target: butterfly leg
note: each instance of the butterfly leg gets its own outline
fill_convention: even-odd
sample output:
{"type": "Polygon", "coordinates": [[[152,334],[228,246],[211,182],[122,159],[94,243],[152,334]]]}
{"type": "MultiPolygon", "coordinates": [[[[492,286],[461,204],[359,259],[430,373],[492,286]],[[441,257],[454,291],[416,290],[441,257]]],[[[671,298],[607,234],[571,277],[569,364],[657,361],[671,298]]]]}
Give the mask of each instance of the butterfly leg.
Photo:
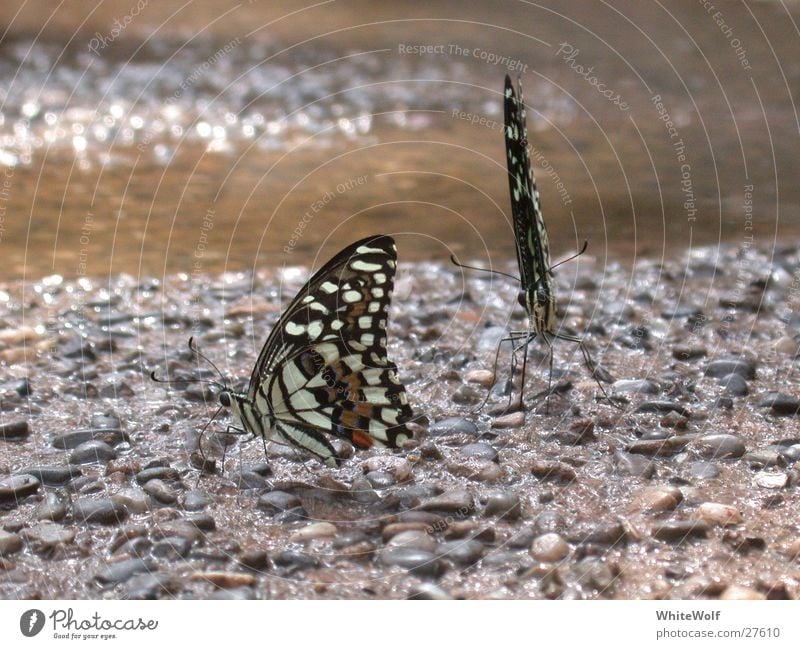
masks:
{"type": "MultiPolygon", "coordinates": [[[[513,340],[523,339],[523,342],[515,347],[512,351],[512,365],[511,380],[513,385],[513,377],[516,367],[516,355],[521,349],[523,352],[523,359],[521,383],[519,398],[516,409],[524,412],[524,399],[526,375],[527,366],[528,348],[530,344],[535,338],[537,334],[527,331],[520,332],[512,332],[513,340]]],[[[510,406],[510,397],[509,399],[509,408],[510,406]]]]}
{"type": "Polygon", "coordinates": [[[597,367],[592,358],[585,344],[582,339],[578,337],[560,333],[550,334],[555,338],[577,344],[584,359],[585,365],[590,374],[597,384],[605,399],[614,407],[619,408],[612,400],[597,377],[596,372],[597,367]]]}
{"type": "MultiPolygon", "coordinates": [[[[482,410],[491,395],[492,390],[496,384],[497,371],[499,363],[499,356],[503,343],[508,342],[512,342],[512,381],[513,379],[513,369],[514,357],[513,344],[520,336],[528,334],[525,332],[515,332],[511,331],[510,335],[500,340],[497,346],[493,367],[493,373],[494,379],[492,384],[487,391],[486,396],[476,409],[476,412],[482,410]]],[[[510,397],[509,399],[509,408],[510,406],[510,397]]]]}

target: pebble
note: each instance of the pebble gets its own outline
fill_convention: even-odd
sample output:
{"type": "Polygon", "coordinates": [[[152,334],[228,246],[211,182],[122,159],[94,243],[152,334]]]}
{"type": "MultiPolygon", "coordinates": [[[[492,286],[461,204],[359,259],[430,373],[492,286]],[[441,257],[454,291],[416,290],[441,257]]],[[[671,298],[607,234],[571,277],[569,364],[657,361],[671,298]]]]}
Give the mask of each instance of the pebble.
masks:
{"type": "Polygon", "coordinates": [[[719,383],[724,389],[724,393],[729,396],[736,397],[746,396],[749,392],[749,388],[746,380],[739,374],[733,373],[725,376],[720,379],[719,383]]]}
{"type": "Polygon", "coordinates": [[[651,529],[651,535],[655,538],[663,541],[674,542],[682,542],[691,538],[707,537],[709,530],[708,524],[703,520],[681,520],[669,521],[658,524],[651,529]]]}
{"type": "Polygon", "coordinates": [[[108,444],[99,440],[90,440],[79,445],[73,450],[69,457],[69,464],[76,464],[106,463],[111,460],[115,459],[117,455],[114,449],[108,444]]]}
{"type": "Polygon", "coordinates": [[[306,553],[293,550],[284,550],[273,558],[274,564],[288,572],[293,572],[299,570],[303,570],[317,567],[319,564],[316,558],[306,553]]]}
{"type": "Polygon", "coordinates": [[[118,429],[91,429],[75,431],[56,436],[52,442],[52,446],[64,450],[72,450],[85,443],[94,440],[104,442],[111,446],[115,446],[123,442],[129,441],[127,435],[118,429]]]}
{"type": "Polygon", "coordinates": [[[483,399],[483,395],[472,386],[465,383],[456,389],[451,396],[451,399],[454,403],[462,405],[473,405],[478,403],[483,399]]]}
{"type": "Polygon", "coordinates": [[[188,511],[199,511],[208,506],[211,502],[211,498],[206,492],[198,490],[188,490],[183,497],[183,508],[188,511]]]}
{"type": "Polygon", "coordinates": [[[191,548],[192,544],[192,540],[182,537],[166,537],[153,545],[152,549],[152,553],[154,557],[173,561],[187,556],[191,548]]]}
{"type": "Polygon", "coordinates": [[[382,471],[369,471],[364,477],[373,489],[385,489],[396,484],[395,477],[390,473],[382,471]]]}
{"type": "Polygon", "coordinates": [[[173,481],[177,481],[181,478],[179,472],[174,468],[168,466],[162,467],[159,466],[146,468],[136,473],[136,480],[141,486],[152,480],[173,481]]]}
{"type": "Polygon", "coordinates": [[[627,533],[622,523],[618,521],[600,521],[584,523],[569,529],[566,536],[569,541],[583,545],[595,545],[612,546],[623,543],[627,540],[627,533]]]}
{"type": "Polygon", "coordinates": [[[521,515],[522,511],[520,498],[518,494],[506,491],[495,491],[488,494],[484,510],[483,515],[487,517],[496,517],[510,521],[517,520],[521,515]]]}
{"type": "Polygon", "coordinates": [[[786,467],[787,463],[785,458],[778,450],[772,449],[762,449],[749,452],[743,456],[743,460],[753,469],[761,469],[769,467],[786,467]]]}
{"type": "Polygon", "coordinates": [[[534,538],[530,546],[530,553],[532,557],[538,561],[551,562],[557,562],[562,560],[568,556],[570,549],[566,541],[558,534],[553,532],[549,532],[538,536],[534,538]]]}
{"type": "Polygon", "coordinates": [[[301,529],[295,532],[291,535],[289,540],[293,542],[303,542],[316,539],[334,537],[337,533],[337,528],[334,524],[327,522],[312,523],[301,529]]]}
{"type": "Polygon", "coordinates": [[[486,526],[475,521],[463,520],[465,521],[452,521],[447,527],[444,532],[444,537],[448,540],[468,538],[491,544],[495,542],[497,536],[494,526],[486,526]]]}
{"type": "Polygon", "coordinates": [[[450,513],[463,517],[468,516],[474,509],[474,501],[472,495],[466,490],[459,489],[453,490],[423,501],[419,506],[421,510],[426,511],[450,513]]]}
{"type": "Polygon", "coordinates": [[[783,336],[777,340],[774,346],[776,351],[787,356],[797,356],[800,349],[797,342],[792,338],[788,336],[783,336]]]}
{"type": "Polygon", "coordinates": [[[642,402],[635,410],[636,413],[646,413],[651,412],[666,413],[675,412],[685,417],[691,417],[691,411],[682,405],[672,401],[654,400],[642,402]]]}
{"type": "Polygon", "coordinates": [[[202,531],[212,531],[216,529],[216,521],[209,513],[197,513],[186,516],[180,520],[202,531]]]}
{"type": "Polygon", "coordinates": [[[535,460],[531,466],[531,473],[537,478],[544,481],[556,482],[562,484],[568,484],[574,482],[577,476],[574,470],[569,466],[561,462],[544,460],[535,460]]]}
{"type": "Polygon", "coordinates": [[[704,357],[708,354],[706,348],[687,345],[681,345],[679,344],[674,347],[672,351],[673,358],[680,361],[689,361],[704,357]]]}
{"type": "Polygon", "coordinates": [[[46,486],[62,486],[72,479],[82,475],[82,470],[73,466],[64,465],[62,466],[46,466],[34,467],[23,469],[17,472],[17,475],[27,474],[33,476],[46,486]]]}
{"type": "Polygon", "coordinates": [[[495,462],[499,461],[499,452],[492,446],[484,442],[475,442],[477,443],[467,444],[459,449],[459,454],[466,458],[475,458],[486,459],[495,462]]]}
{"type": "Polygon", "coordinates": [[[19,421],[9,422],[0,424],[0,440],[10,441],[11,440],[17,441],[26,438],[30,433],[28,422],[24,420],[19,421]]]}
{"type": "Polygon", "coordinates": [[[768,489],[780,489],[786,487],[789,481],[788,475],[782,472],[764,471],[756,474],[753,479],[754,482],[757,486],[768,489]]]}
{"type": "Polygon", "coordinates": [[[691,442],[696,438],[692,435],[682,435],[680,436],[672,436],[666,439],[638,440],[627,445],[625,449],[628,453],[662,457],[675,455],[680,452],[691,442]]]}
{"type": "Polygon", "coordinates": [[[766,600],[767,596],[752,589],[746,587],[735,585],[730,585],[720,594],[719,599],[724,600],[766,600]]]}
{"type": "Polygon", "coordinates": [[[492,428],[500,429],[515,428],[519,428],[523,426],[525,422],[525,413],[521,411],[511,413],[495,417],[492,421],[492,428]]]}
{"type": "Polygon", "coordinates": [[[413,587],[408,599],[413,600],[420,600],[443,601],[453,600],[454,598],[450,593],[438,585],[430,582],[423,582],[413,587]]]}
{"type": "Polygon", "coordinates": [[[386,566],[396,566],[401,568],[421,577],[426,577],[435,578],[442,572],[442,565],[439,559],[433,552],[407,547],[385,547],[379,554],[381,563],[386,566]]]}
{"type": "Polygon", "coordinates": [[[243,567],[253,570],[259,571],[268,567],[269,563],[268,558],[268,554],[264,549],[257,547],[250,547],[248,548],[244,548],[239,559],[239,564],[243,567]]]}
{"type": "Polygon", "coordinates": [[[466,373],[464,377],[468,383],[475,383],[488,388],[493,386],[495,381],[495,374],[490,370],[471,370],[466,373]]]}
{"type": "Polygon", "coordinates": [[[642,455],[634,454],[622,451],[616,451],[613,455],[617,474],[620,476],[627,476],[640,477],[646,479],[652,478],[655,474],[655,468],[652,461],[642,455]]]}
{"type": "Polygon", "coordinates": [[[745,359],[719,359],[709,363],[704,374],[713,378],[721,378],[730,374],[737,374],[747,380],[754,380],[756,377],[756,368],[754,363],[745,359]]]}
{"type": "Polygon", "coordinates": [[[741,523],[743,519],[741,514],[736,507],[729,505],[711,502],[705,502],[698,506],[695,514],[699,518],[710,524],[725,526],[734,525],[741,523]]]}
{"type": "Polygon", "coordinates": [[[18,504],[20,500],[38,491],[41,483],[33,475],[24,474],[3,478],[0,482],[0,505],[18,504]]]}
{"type": "Polygon", "coordinates": [[[457,564],[464,566],[473,565],[479,561],[483,556],[486,550],[484,544],[477,540],[473,539],[461,540],[446,541],[439,544],[436,548],[435,552],[440,558],[447,559],[457,564]]]}
{"type": "Polygon", "coordinates": [[[23,546],[23,542],[22,537],[14,533],[10,533],[0,529],[0,557],[6,557],[21,550],[23,546]]]}
{"type": "MultiPolygon", "coordinates": [[[[400,531],[396,531],[386,543],[386,547],[405,547],[432,552],[435,548],[437,544],[432,535],[426,529],[408,529],[400,531]]],[[[384,530],[384,537],[386,533],[384,530]]]]}
{"type": "Polygon", "coordinates": [[[120,490],[114,495],[114,499],[126,507],[129,512],[142,513],[151,509],[151,503],[149,498],[143,490],[134,487],[120,490]]]}
{"type": "Polygon", "coordinates": [[[723,459],[738,458],[744,455],[746,451],[745,443],[736,435],[724,434],[713,434],[703,435],[695,439],[692,444],[692,449],[700,456],[707,459],[723,459]]]}
{"type": "Polygon", "coordinates": [[[435,422],[428,427],[428,433],[432,436],[436,436],[462,434],[472,436],[477,436],[479,431],[477,425],[473,422],[463,418],[457,417],[452,417],[435,422]]]}
{"type": "Polygon", "coordinates": [[[714,463],[705,461],[692,461],[685,466],[684,473],[690,478],[702,481],[712,479],[718,477],[720,474],[720,470],[714,463]]]}
{"type": "Polygon", "coordinates": [[[279,490],[275,490],[261,495],[257,502],[257,507],[271,513],[277,513],[296,508],[300,508],[302,504],[300,499],[295,495],[279,490]]]}
{"type": "Polygon", "coordinates": [[[125,599],[132,600],[152,600],[156,599],[160,596],[166,596],[172,598],[176,598],[180,588],[178,581],[175,576],[170,573],[162,572],[156,572],[148,574],[138,574],[131,578],[126,585],[125,592],[125,599]]]}
{"type": "Polygon", "coordinates": [[[559,512],[551,510],[545,510],[538,514],[533,520],[532,533],[536,535],[541,535],[550,532],[562,532],[566,527],[566,523],[563,517],[559,512]]]}
{"type": "Polygon", "coordinates": [[[154,479],[145,483],[143,487],[144,492],[146,493],[159,503],[166,504],[173,504],[177,502],[178,496],[176,492],[165,482],[159,479],[154,479]]]}
{"type": "Polygon", "coordinates": [[[95,574],[95,579],[101,584],[116,584],[125,582],[137,574],[144,573],[151,573],[153,569],[152,563],[146,559],[138,558],[134,558],[124,560],[108,565],[95,574]]]}
{"type": "Polygon", "coordinates": [[[655,395],[661,393],[661,386],[655,381],[647,379],[622,379],[614,382],[611,387],[614,392],[620,394],[646,394],[655,395]]]}
{"type": "Polygon", "coordinates": [[[77,521],[89,523],[110,524],[120,524],[128,517],[128,511],[124,504],[120,502],[115,498],[103,498],[98,500],[87,498],[80,498],[73,503],[73,516],[77,521]]]}
{"type": "Polygon", "coordinates": [[[683,495],[679,488],[668,486],[651,486],[645,488],[635,496],[634,500],[636,507],[642,509],[654,512],[669,511],[675,509],[683,500],[683,495]]]}
{"type": "Polygon", "coordinates": [[[771,408],[772,414],[783,416],[796,416],[800,411],[800,399],[793,396],[780,393],[769,393],[763,397],[759,403],[759,407],[767,407],[771,408]]]}
{"type": "Polygon", "coordinates": [[[34,552],[46,555],[63,550],[65,545],[72,544],[76,536],[76,530],[64,526],[53,522],[41,522],[21,531],[21,535],[29,544],[34,552]]]}
{"type": "Polygon", "coordinates": [[[60,521],[66,515],[69,498],[68,494],[59,495],[58,493],[50,491],[45,494],[45,498],[39,504],[34,512],[34,517],[38,520],[60,521]]]}

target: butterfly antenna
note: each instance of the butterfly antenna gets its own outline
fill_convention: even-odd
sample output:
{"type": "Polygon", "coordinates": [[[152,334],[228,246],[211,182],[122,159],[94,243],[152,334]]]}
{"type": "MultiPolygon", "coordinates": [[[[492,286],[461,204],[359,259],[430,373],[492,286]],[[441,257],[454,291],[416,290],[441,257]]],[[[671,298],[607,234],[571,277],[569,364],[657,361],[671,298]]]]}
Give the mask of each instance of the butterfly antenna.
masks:
{"type": "Polygon", "coordinates": [[[207,362],[218,374],[222,380],[222,384],[224,388],[225,382],[225,378],[220,370],[213,362],[213,361],[200,351],[198,347],[194,343],[194,337],[190,337],[188,344],[190,350],[200,358],[207,362]]]}
{"type": "Polygon", "coordinates": [[[453,254],[450,258],[453,264],[461,268],[500,275],[510,278],[520,283],[521,279],[515,276],[498,270],[475,267],[459,263],[453,254]]]}
{"type": "Polygon", "coordinates": [[[580,251],[566,259],[559,262],[555,264],[549,268],[549,272],[552,272],[554,269],[563,264],[573,260],[585,253],[588,247],[588,240],[585,240],[583,245],[580,251]]]}

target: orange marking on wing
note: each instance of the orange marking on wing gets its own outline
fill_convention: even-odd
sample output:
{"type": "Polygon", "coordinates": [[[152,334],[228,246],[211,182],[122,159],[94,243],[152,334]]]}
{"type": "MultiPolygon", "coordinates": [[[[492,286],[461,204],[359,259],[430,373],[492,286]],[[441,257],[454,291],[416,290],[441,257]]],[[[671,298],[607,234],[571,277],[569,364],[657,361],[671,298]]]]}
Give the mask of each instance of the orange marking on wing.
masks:
{"type": "Polygon", "coordinates": [[[358,447],[364,449],[372,447],[374,444],[374,439],[362,431],[358,430],[354,430],[351,437],[353,443],[358,447]]]}

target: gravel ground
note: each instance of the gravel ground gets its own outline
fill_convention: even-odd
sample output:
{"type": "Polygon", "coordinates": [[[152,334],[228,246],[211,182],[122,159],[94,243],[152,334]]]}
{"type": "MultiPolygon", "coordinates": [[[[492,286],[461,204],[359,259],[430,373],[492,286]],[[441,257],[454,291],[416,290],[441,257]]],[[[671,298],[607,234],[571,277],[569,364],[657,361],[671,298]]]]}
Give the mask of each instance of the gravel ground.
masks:
{"type": "Polygon", "coordinates": [[[202,384],[156,385],[148,372],[185,378],[211,369],[195,363],[186,345],[189,335],[234,383],[246,380],[259,348],[283,305],[308,275],[304,269],[157,280],[120,276],[104,281],[48,279],[0,287],[0,595],[4,598],[688,598],[798,598],[800,576],[798,377],[798,249],[763,251],[731,248],[697,250],[676,261],[641,260],[634,269],[598,264],[586,256],[558,271],[563,325],[584,335],[617,408],[602,398],[573,344],[556,345],[557,393],[548,400],[534,396],[546,387],[547,359],[540,346],[533,345],[525,412],[506,413],[509,357],[501,354],[493,396],[480,408],[493,376],[494,348],[504,331],[524,325],[513,282],[462,272],[446,264],[402,264],[402,254],[390,325],[390,349],[418,418],[414,440],[401,451],[357,451],[338,445],[349,458],[339,470],[328,469],[284,447],[240,438],[222,435],[224,416],[201,435],[206,456],[217,460],[214,474],[196,470],[198,439],[215,408],[214,395],[202,384]]]}

